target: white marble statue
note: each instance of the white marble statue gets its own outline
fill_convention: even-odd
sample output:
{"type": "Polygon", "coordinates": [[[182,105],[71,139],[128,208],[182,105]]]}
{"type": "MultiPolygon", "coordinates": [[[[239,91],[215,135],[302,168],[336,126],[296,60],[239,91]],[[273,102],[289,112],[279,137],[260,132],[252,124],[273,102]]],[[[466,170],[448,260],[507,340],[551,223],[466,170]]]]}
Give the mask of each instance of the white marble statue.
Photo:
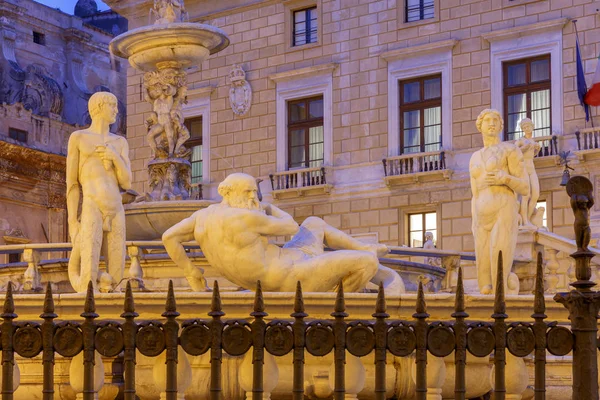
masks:
{"type": "MultiPolygon", "coordinates": [[[[529,183],[521,151],[515,144],[501,141],[500,137],[503,127],[503,121],[497,110],[485,109],[479,115],[476,122],[477,130],[483,134],[484,147],[473,154],[470,160],[469,167],[472,196],[472,230],[474,237],[479,290],[483,294],[491,294],[495,289],[499,251],[503,253],[503,267],[505,287],[506,292],[516,290],[508,287],[517,239],[518,227],[519,206],[517,195],[525,196],[529,194],[529,183]]],[[[510,279],[512,287],[515,283],[515,275],[510,279]]]]}
{"type": "MultiPolygon", "coordinates": [[[[434,243],[433,242],[434,236],[432,232],[426,232],[425,235],[425,242],[423,245],[423,249],[436,249],[436,247],[434,243]]],[[[426,256],[423,261],[425,265],[426,264],[433,266],[440,266],[441,264],[441,258],[439,257],[434,257],[426,256]]]]}
{"type": "Polygon", "coordinates": [[[220,274],[235,284],[248,289],[254,289],[257,281],[261,280],[263,291],[295,291],[296,281],[301,281],[304,291],[332,291],[342,279],[346,291],[361,291],[369,281],[376,283],[383,282],[389,294],[404,293],[404,283],[396,272],[379,264],[378,258],[388,252],[387,246],[380,244],[365,244],[330,226],[320,218],[309,217],[299,226],[290,215],[271,204],[258,202],[256,179],[246,174],[235,173],[228,176],[218,187],[218,192],[223,198],[222,202],[201,210],[167,230],[163,236],[163,242],[169,255],[183,270],[193,290],[198,291],[206,290],[206,283],[201,269],[195,266],[187,256],[182,243],[196,239],[208,261],[220,274]],[[294,235],[292,239],[281,248],[268,242],[267,236],[280,236],[294,235]],[[331,248],[344,250],[324,252],[324,244],[331,248]]]}
{"type": "Polygon", "coordinates": [[[183,0],[154,0],[154,7],[150,10],[151,14],[154,14],[156,19],[155,24],[165,24],[179,22],[183,21],[183,17],[186,13],[183,0]]]}
{"type": "Polygon", "coordinates": [[[90,279],[97,289],[99,281],[106,288],[106,281],[117,283],[122,279],[125,259],[125,217],[122,203],[121,190],[131,189],[131,174],[127,140],[123,137],[109,133],[109,126],[115,122],[117,113],[117,99],[113,94],[106,92],[97,92],[91,96],[88,106],[92,122],[89,128],[72,133],[69,139],[66,170],[68,225],[73,246],[68,269],[70,281],[76,292],[84,292],[90,279]],[[105,258],[108,274],[99,275],[98,269],[101,249],[105,258]],[[82,195],[81,210],[79,208],[81,194],[82,195]]]}
{"type": "Polygon", "coordinates": [[[534,125],[530,118],[525,118],[519,122],[521,128],[525,135],[516,141],[516,144],[520,149],[523,154],[525,171],[529,181],[530,189],[529,193],[520,197],[520,221],[522,229],[536,230],[537,228],[532,222],[532,217],[536,210],[536,207],[540,192],[540,187],[538,178],[535,170],[534,159],[535,155],[539,152],[541,147],[540,143],[535,141],[532,137],[534,125]]]}

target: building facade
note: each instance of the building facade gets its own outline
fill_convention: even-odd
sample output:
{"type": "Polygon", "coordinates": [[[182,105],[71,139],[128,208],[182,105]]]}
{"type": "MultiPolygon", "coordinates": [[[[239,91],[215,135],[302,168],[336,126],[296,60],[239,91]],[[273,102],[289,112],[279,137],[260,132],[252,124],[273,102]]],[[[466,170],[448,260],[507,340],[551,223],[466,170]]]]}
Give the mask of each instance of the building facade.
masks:
{"type": "MultiPolygon", "coordinates": [[[[87,100],[92,93],[99,90],[110,90],[123,100],[125,91],[125,72],[119,72],[117,64],[109,57],[108,44],[113,35],[85,23],[79,18],[29,0],[21,1],[4,1],[0,6],[0,147],[0,244],[61,242],[67,241],[65,190],[65,160],[68,138],[73,131],[88,124],[87,100]]],[[[125,105],[121,103],[122,116],[112,130],[124,133],[125,105]]],[[[19,261],[2,255],[0,262],[19,261]]]]}
{"type": "MultiPolygon", "coordinates": [[[[186,7],[192,21],[209,23],[226,31],[232,44],[188,73],[188,103],[183,107],[187,118],[198,126],[195,145],[202,144],[201,178],[205,198],[217,199],[216,185],[231,172],[244,172],[262,178],[262,193],[300,221],[312,214],[324,218],[328,223],[351,234],[372,236],[389,245],[422,246],[425,231],[433,231],[437,247],[447,250],[474,251],[471,229],[471,193],[468,169],[470,155],[482,146],[482,137],[474,122],[482,109],[495,108],[504,116],[504,140],[514,140],[522,135],[517,123],[526,116],[533,120],[541,150],[535,160],[541,186],[540,205],[546,207],[544,223],[551,232],[572,238],[573,214],[564,188],[560,186],[562,171],[557,153],[569,150],[570,165],[600,188],[597,132],[593,131],[578,100],[576,74],[576,27],[578,31],[584,69],[590,84],[600,49],[600,21],[597,2],[590,0],[381,0],[377,1],[339,0],[242,1],[202,2],[187,0],[186,7]],[[252,92],[250,109],[243,116],[232,109],[232,90],[231,71],[241,65],[252,92]]],[[[148,191],[146,163],[150,158],[144,122],[152,110],[142,97],[142,74],[129,68],[127,89],[128,135],[136,191],[148,191]]],[[[130,28],[146,25],[150,1],[107,2],[130,21],[130,28]]],[[[596,204],[591,213],[594,236],[600,234],[600,210],[596,204]]]]}

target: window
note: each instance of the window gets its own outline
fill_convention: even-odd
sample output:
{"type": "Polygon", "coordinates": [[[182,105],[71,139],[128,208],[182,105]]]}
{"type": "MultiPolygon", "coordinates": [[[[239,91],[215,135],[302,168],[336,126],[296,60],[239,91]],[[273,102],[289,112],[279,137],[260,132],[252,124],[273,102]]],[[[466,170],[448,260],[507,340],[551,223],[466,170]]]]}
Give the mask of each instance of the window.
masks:
{"type": "Polygon", "coordinates": [[[323,112],[324,108],[323,95],[299,100],[288,101],[288,169],[298,168],[319,167],[323,164],[324,158],[324,125],[323,112]]]}
{"type": "Polygon", "coordinates": [[[46,39],[45,34],[39,32],[33,31],[33,42],[40,45],[46,45],[46,39]]]}
{"type": "Polygon", "coordinates": [[[430,231],[433,235],[433,242],[437,244],[437,219],[436,212],[429,212],[427,213],[409,214],[408,217],[409,247],[422,247],[425,242],[425,233],[430,231]]]}
{"type": "Polygon", "coordinates": [[[203,175],[202,162],[202,117],[201,117],[186,119],[185,121],[185,125],[190,133],[190,138],[186,143],[187,147],[192,150],[191,159],[191,164],[192,168],[191,173],[191,183],[201,183],[203,175]]]}
{"type": "Polygon", "coordinates": [[[17,253],[12,253],[14,254],[8,254],[8,263],[16,263],[20,262],[20,258],[21,254],[17,253]]]}
{"type": "Polygon", "coordinates": [[[522,132],[519,126],[519,121],[524,118],[531,118],[535,125],[534,136],[550,136],[552,131],[551,118],[551,87],[550,54],[536,57],[503,63],[504,107],[504,113],[506,140],[513,140],[522,136],[522,132]]]}
{"type": "Polygon", "coordinates": [[[434,10],[435,12],[434,0],[405,0],[405,21],[410,22],[428,19],[434,18],[435,15],[434,10]]]}
{"type": "Polygon", "coordinates": [[[544,199],[544,201],[538,201],[536,204],[536,208],[543,207],[544,209],[544,211],[542,219],[542,226],[548,228],[547,213],[547,203],[544,199]]]}
{"type": "Polygon", "coordinates": [[[317,19],[317,7],[315,6],[309,8],[293,11],[293,35],[292,46],[300,46],[306,44],[317,42],[317,33],[318,28],[317,19]]]}
{"type": "Polygon", "coordinates": [[[441,108],[442,104],[441,89],[441,75],[422,77],[399,82],[400,106],[400,154],[435,151],[440,150],[442,143],[442,128],[441,108]]]}
{"type": "Polygon", "coordinates": [[[10,127],[12,128],[9,128],[9,137],[14,140],[22,142],[27,143],[27,140],[28,132],[26,131],[14,128],[10,127]]]}

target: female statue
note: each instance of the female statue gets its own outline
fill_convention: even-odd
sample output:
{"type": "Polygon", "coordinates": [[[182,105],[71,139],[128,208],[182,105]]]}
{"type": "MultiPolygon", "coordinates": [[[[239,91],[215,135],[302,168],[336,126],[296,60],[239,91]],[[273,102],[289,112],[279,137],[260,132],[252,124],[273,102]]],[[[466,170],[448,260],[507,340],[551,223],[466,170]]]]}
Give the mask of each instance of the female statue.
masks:
{"type": "Polygon", "coordinates": [[[511,270],[518,232],[518,207],[517,195],[529,195],[529,183],[525,172],[521,150],[514,143],[502,142],[500,137],[503,127],[503,121],[497,110],[485,109],[479,115],[476,122],[477,130],[482,133],[484,147],[473,154],[470,160],[469,168],[472,194],[472,229],[474,237],[479,289],[482,294],[491,294],[495,288],[499,253],[503,253],[503,269],[505,289],[514,285],[516,276],[511,277],[511,284],[508,280],[511,270]]]}
{"type": "Polygon", "coordinates": [[[540,150],[541,145],[532,138],[534,125],[530,118],[525,118],[519,122],[521,128],[525,135],[515,142],[523,154],[525,171],[529,181],[530,189],[529,194],[521,196],[519,213],[521,218],[521,225],[523,229],[530,229],[534,230],[538,228],[530,221],[535,211],[540,192],[540,187],[533,159],[540,150]]]}

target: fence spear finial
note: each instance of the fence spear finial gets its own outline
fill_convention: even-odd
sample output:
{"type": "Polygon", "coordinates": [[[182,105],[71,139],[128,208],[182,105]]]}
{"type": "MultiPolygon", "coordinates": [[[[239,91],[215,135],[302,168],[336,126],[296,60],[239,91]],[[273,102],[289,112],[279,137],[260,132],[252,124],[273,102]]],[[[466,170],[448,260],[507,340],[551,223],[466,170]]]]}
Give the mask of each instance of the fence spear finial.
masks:
{"type": "Polygon", "coordinates": [[[14,318],[17,316],[14,314],[15,308],[14,304],[13,293],[12,282],[9,281],[8,284],[5,299],[3,311],[2,318],[14,318]]]}
{"type": "Polygon", "coordinates": [[[297,281],[295,296],[294,303],[294,312],[297,313],[304,313],[305,310],[304,305],[302,289],[301,282],[297,281]]]}
{"type": "Polygon", "coordinates": [[[465,298],[463,278],[462,267],[459,267],[458,272],[457,287],[456,291],[455,304],[455,311],[452,315],[452,317],[459,318],[457,317],[466,318],[469,316],[465,311],[465,298]]]}
{"type": "Polygon", "coordinates": [[[216,317],[225,315],[225,314],[222,310],[222,306],[218,282],[219,281],[215,280],[214,283],[212,295],[211,306],[211,311],[207,315],[212,316],[216,317]]]}
{"type": "Polygon", "coordinates": [[[335,312],[344,312],[345,310],[345,304],[344,293],[343,282],[344,281],[340,280],[337,290],[337,293],[335,303],[335,312]]]}
{"type": "Polygon", "coordinates": [[[541,317],[542,318],[546,318],[545,311],[544,287],[543,270],[543,261],[541,252],[538,252],[537,257],[536,273],[534,293],[534,313],[531,318],[541,317]]]}
{"type": "Polygon", "coordinates": [[[165,307],[165,312],[161,315],[164,317],[176,317],[180,315],[180,313],[176,311],[176,301],[174,293],[173,285],[173,281],[169,279],[169,283],[167,297],[165,307]]]}
{"type": "Polygon", "coordinates": [[[84,308],[84,312],[80,316],[86,318],[97,318],[98,316],[95,311],[96,311],[94,293],[94,288],[91,279],[88,283],[85,301],[84,308]]]}
{"type": "Polygon", "coordinates": [[[127,281],[126,288],[124,303],[124,312],[120,315],[124,318],[129,317],[136,317],[140,315],[135,312],[135,306],[134,301],[133,294],[130,281],[127,281]]]}
{"type": "Polygon", "coordinates": [[[371,317],[378,318],[389,318],[389,314],[386,313],[386,306],[385,293],[384,289],[383,282],[380,282],[379,285],[378,289],[378,293],[376,302],[375,313],[371,315],[373,316],[371,317]]]}
{"type": "Polygon", "coordinates": [[[265,307],[263,294],[262,290],[261,281],[258,279],[257,283],[254,301],[254,310],[251,314],[251,316],[256,317],[264,317],[268,315],[265,311],[265,307]]]}
{"type": "Polygon", "coordinates": [[[40,316],[40,318],[56,318],[55,309],[53,298],[51,283],[47,281],[46,291],[44,301],[43,312],[40,316]]]}
{"type": "MultiPolygon", "coordinates": [[[[501,250],[498,255],[497,273],[496,280],[496,288],[494,304],[494,315],[501,315],[506,317],[505,293],[504,288],[503,255],[501,250]]],[[[491,317],[495,318],[494,316],[491,317]]]]}

